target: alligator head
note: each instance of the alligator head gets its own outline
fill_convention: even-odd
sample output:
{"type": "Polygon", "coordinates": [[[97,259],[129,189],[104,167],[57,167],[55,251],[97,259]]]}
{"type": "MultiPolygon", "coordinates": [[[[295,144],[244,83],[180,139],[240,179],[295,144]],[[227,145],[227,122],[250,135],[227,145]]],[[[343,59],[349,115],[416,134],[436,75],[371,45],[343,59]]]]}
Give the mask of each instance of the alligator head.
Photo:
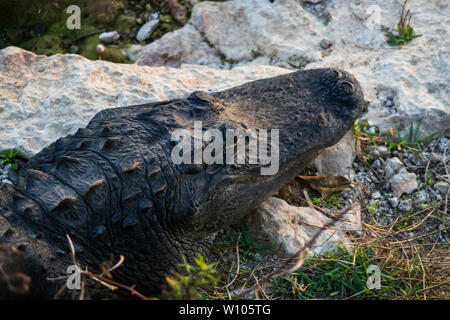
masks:
{"type": "MultiPolygon", "coordinates": [[[[71,260],[65,235],[69,234],[74,241],[80,265],[88,265],[92,271],[111,256],[125,255],[125,263],[115,271],[115,278],[128,284],[136,284],[144,292],[159,288],[170,268],[175,268],[183,255],[190,259],[198,252],[206,255],[214,232],[239,220],[296,175],[323,149],[336,143],[349,129],[364,107],[363,93],[356,79],[345,71],[334,69],[313,69],[251,82],[238,87],[215,93],[195,92],[187,98],[136,106],[104,110],[97,114],[85,128],[57,141],[32,158],[20,174],[15,186],[1,193],[3,199],[0,220],[1,243],[7,248],[15,248],[26,242],[33,249],[23,251],[24,261],[34,261],[22,270],[40,284],[47,277],[63,274],[71,260]],[[191,161],[179,161],[173,157],[189,154],[185,149],[182,153],[174,152],[181,142],[175,132],[182,134],[192,149],[191,161]],[[239,154],[239,139],[246,136],[249,142],[258,137],[258,143],[239,154]],[[219,135],[225,144],[209,148],[211,142],[218,142],[219,135]],[[223,162],[210,160],[221,154],[223,162]],[[260,156],[259,150],[266,151],[264,162],[260,156]],[[201,141],[196,140],[196,130],[200,131],[201,141]],[[261,142],[269,142],[268,151],[261,142]],[[235,136],[228,137],[232,129],[235,136]],[[211,157],[206,159],[206,149],[211,157]]],[[[54,287],[44,287],[45,291],[35,295],[52,295],[54,287]]],[[[3,262],[12,269],[15,264],[3,262]]]]}

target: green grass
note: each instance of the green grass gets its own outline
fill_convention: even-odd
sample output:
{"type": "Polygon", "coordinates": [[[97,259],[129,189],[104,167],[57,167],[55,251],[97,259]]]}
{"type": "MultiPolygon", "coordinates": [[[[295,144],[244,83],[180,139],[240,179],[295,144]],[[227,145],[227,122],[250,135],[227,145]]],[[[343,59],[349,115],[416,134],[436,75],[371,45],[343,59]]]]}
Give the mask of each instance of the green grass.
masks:
{"type": "Polygon", "coordinates": [[[1,165],[11,164],[13,170],[18,170],[18,165],[16,161],[16,158],[19,153],[19,151],[14,149],[11,149],[5,152],[1,153],[0,152],[1,165]]]}
{"type": "Polygon", "coordinates": [[[414,29],[410,25],[412,14],[408,8],[405,14],[405,9],[407,0],[405,0],[402,9],[398,24],[397,25],[397,34],[388,33],[384,35],[388,38],[387,43],[392,46],[400,46],[405,44],[415,38],[421,37],[422,35],[414,33],[414,29]]]}
{"type": "Polygon", "coordinates": [[[336,192],[327,197],[328,198],[314,197],[311,200],[311,201],[314,205],[319,206],[325,205],[329,208],[336,207],[340,205],[340,203],[339,198],[341,193],[340,192],[336,192]]]}
{"type": "Polygon", "coordinates": [[[358,300],[365,299],[386,299],[390,298],[411,299],[424,299],[424,277],[427,267],[421,259],[418,251],[407,259],[401,257],[401,249],[393,249],[387,260],[386,255],[376,254],[374,249],[367,247],[356,249],[350,253],[344,248],[340,248],[334,253],[307,259],[303,267],[280,279],[273,279],[273,296],[280,299],[354,299],[358,300]],[[367,285],[368,277],[372,274],[367,271],[370,265],[377,265],[380,269],[380,289],[369,289],[367,285]]]}
{"type": "Polygon", "coordinates": [[[385,137],[385,140],[388,146],[388,150],[396,149],[401,150],[401,146],[408,147],[406,148],[420,149],[428,142],[433,138],[441,132],[437,131],[427,136],[423,137],[420,136],[420,119],[415,128],[413,123],[410,124],[409,130],[408,134],[402,137],[399,132],[395,127],[390,130],[386,132],[381,133],[380,135],[385,137]]]}
{"type": "Polygon", "coordinates": [[[194,259],[195,264],[193,265],[188,263],[185,257],[183,257],[183,263],[179,265],[184,268],[184,274],[175,272],[171,275],[166,276],[168,287],[163,294],[163,299],[175,300],[179,300],[181,299],[186,300],[205,299],[205,296],[201,292],[202,289],[212,287],[217,285],[219,281],[219,275],[216,268],[217,262],[211,263],[210,264],[206,263],[204,257],[198,254],[194,259]]]}
{"type": "Polygon", "coordinates": [[[353,130],[355,141],[355,148],[356,148],[359,140],[369,143],[375,147],[379,145],[386,145],[389,151],[396,149],[401,151],[402,147],[417,150],[421,150],[425,144],[426,144],[438,135],[441,131],[437,131],[427,136],[422,136],[420,132],[421,124],[420,119],[415,126],[413,122],[409,124],[409,130],[406,135],[402,136],[399,131],[395,126],[384,132],[380,132],[379,128],[375,125],[372,125],[367,122],[362,122],[359,118],[354,122],[353,130]],[[369,130],[373,128],[373,131],[369,130]]]}

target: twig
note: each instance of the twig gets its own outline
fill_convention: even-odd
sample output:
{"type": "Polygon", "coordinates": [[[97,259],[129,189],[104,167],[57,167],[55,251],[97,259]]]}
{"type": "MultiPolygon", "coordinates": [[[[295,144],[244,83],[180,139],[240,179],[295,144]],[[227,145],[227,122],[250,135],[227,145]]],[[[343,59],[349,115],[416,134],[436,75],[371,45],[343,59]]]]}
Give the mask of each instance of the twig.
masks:
{"type": "MultiPolygon", "coordinates": [[[[76,260],[76,253],[75,248],[69,234],[66,234],[69,244],[71,251],[71,257],[74,265],[78,267],[82,276],[84,275],[100,283],[104,286],[111,290],[115,290],[114,287],[118,287],[128,291],[132,294],[144,300],[151,300],[133,288],[136,286],[128,286],[104,277],[104,275],[108,273],[113,271],[122,265],[124,261],[124,258],[121,254],[119,261],[115,265],[99,274],[95,274],[88,271],[87,266],[85,270],[81,270],[76,260]]],[[[81,280],[82,284],[80,296],[80,300],[84,299],[85,291],[85,281],[84,277],[81,280]]],[[[58,290],[54,297],[56,300],[63,293],[66,288],[66,284],[58,290]]],[[[66,276],[62,276],[53,278],[48,278],[46,279],[52,281],[57,280],[61,280],[70,277],[70,275],[66,276]]],[[[73,290],[72,299],[74,299],[76,294],[76,290],[73,290]]]]}

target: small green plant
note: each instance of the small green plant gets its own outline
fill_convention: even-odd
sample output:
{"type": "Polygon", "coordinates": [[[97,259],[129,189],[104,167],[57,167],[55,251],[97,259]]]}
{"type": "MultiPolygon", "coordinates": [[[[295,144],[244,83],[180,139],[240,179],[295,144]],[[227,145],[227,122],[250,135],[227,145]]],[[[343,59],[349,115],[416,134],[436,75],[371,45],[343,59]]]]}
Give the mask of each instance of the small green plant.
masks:
{"type": "Polygon", "coordinates": [[[263,256],[268,254],[269,250],[274,247],[273,243],[260,244],[256,244],[249,236],[244,225],[242,225],[241,228],[241,236],[239,241],[240,249],[244,251],[241,253],[242,257],[246,257],[250,252],[252,252],[263,255],[263,256]]]}
{"type": "Polygon", "coordinates": [[[440,131],[437,131],[427,136],[422,138],[419,136],[420,132],[420,119],[414,131],[414,123],[411,123],[408,135],[402,137],[396,127],[390,128],[389,132],[384,132],[380,134],[385,137],[388,148],[389,151],[395,148],[400,151],[403,146],[410,148],[414,148],[419,149],[428,142],[434,137],[439,134],[440,131]]]}
{"type": "Polygon", "coordinates": [[[353,132],[355,140],[355,150],[357,147],[357,141],[363,137],[369,141],[374,147],[377,147],[380,142],[381,142],[379,136],[379,130],[377,126],[376,125],[372,125],[367,122],[364,122],[359,119],[357,119],[354,124],[353,128],[353,132]]]}
{"type": "Polygon", "coordinates": [[[410,41],[415,38],[423,36],[421,35],[415,35],[414,30],[410,25],[412,14],[408,8],[405,14],[405,9],[407,0],[405,0],[402,8],[401,15],[397,24],[397,30],[398,34],[389,33],[385,34],[388,38],[387,43],[392,46],[400,46],[410,41]]]}
{"type": "Polygon", "coordinates": [[[339,206],[340,204],[339,198],[340,194],[340,192],[336,192],[338,193],[335,193],[326,198],[325,201],[328,207],[331,208],[334,206],[339,206]]]}
{"type": "Polygon", "coordinates": [[[10,150],[6,152],[0,153],[0,159],[4,159],[2,160],[1,161],[1,165],[11,164],[13,170],[18,170],[18,165],[16,161],[16,158],[19,153],[19,151],[14,149],[10,149],[10,150]]]}
{"type": "Polygon", "coordinates": [[[369,212],[371,216],[373,216],[377,207],[379,203],[379,200],[375,202],[370,208],[369,212]]]}
{"type": "Polygon", "coordinates": [[[319,206],[322,204],[322,199],[319,197],[313,197],[311,200],[311,201],[314,205],[319,206]]]}
{"type": "Polygon", "coordinates": [[[325,198],[317,197],[313,197],[311,200],[311,201],[314,205],[319,206],[325,205],[330,208],[331,208],[334,206],[339,206],[340,204],[339,198],[340,196],[340,192],[336,192],[325,198]]]}
{"type": "Polygon", "coordinates": [[[171,300],[188,300],[205,299],[199,290],[218,285],[219,279],[218,272],[216,269],[217,262],[208,264],[199,253],[194,259],[195,265],[190,265],[187,261],[185,257],[183,257],[183,263],[179,265],[184,268],[186,272],[185,275],[175,272],[171,275],[166,276],[166,280],[169,286],[170,287],[164,291],[164,298],[171,300]]]}

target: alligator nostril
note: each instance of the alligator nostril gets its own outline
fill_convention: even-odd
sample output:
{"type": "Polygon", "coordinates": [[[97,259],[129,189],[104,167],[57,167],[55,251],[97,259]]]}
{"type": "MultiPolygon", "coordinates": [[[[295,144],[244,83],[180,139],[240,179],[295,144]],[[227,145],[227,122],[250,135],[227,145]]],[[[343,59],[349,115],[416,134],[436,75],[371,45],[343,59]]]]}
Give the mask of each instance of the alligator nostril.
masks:
{"type": "Polygon", "coordinates": [[[354,92],[355,88],[352,82],[343,80],[345,81],[339,81],[333,88],[333,94],[337,97],[341,99],[345,99],[350,97],[354,92]]]}
{"type": "Polygon", "coordinates": [[[327,69],[322,75],[319,81],[320,83],[324,85],[331,86],[337,82],[343,76],[341,72],[339,70],[333,69],[327,69]]]}

